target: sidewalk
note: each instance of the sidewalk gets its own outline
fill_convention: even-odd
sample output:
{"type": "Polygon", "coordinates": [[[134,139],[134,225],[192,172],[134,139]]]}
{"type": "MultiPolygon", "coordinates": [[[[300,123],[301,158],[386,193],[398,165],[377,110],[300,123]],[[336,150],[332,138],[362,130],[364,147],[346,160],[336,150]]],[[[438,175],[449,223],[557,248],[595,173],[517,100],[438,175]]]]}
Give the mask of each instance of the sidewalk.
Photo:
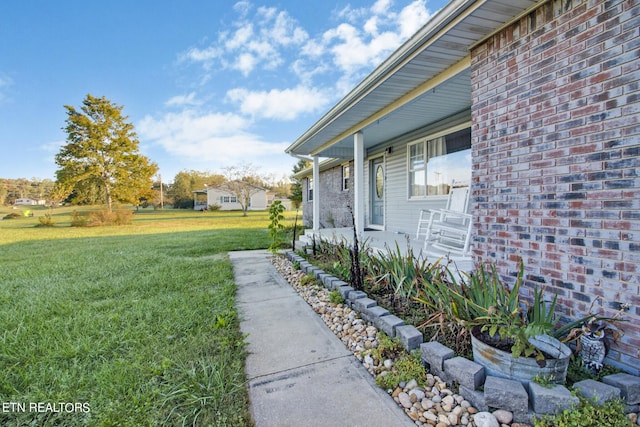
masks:
{"type": "Polygon", "coordinates": [[[386,393],[375,385],[374,379],[361,364],[274,268],[270,261],[271,256],[266,250],[229,252],[234,268],[235,280],[238,286],[237,305],[241,319],[241,330],[247,337],[249,355],[246,364],[251,412],[257,427],[314,426],[356,427],[361,426],[376,427],[411,426],[415,425],[386,393]]]}

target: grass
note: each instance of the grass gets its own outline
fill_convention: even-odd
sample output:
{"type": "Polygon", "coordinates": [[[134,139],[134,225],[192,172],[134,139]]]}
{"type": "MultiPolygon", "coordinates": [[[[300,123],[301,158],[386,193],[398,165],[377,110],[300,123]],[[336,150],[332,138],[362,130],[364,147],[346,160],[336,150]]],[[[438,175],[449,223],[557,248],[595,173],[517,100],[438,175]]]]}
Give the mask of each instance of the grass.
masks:
{"type": "Polygon", "coordinates": [[[235,307],[235,290],[232,267],[226,255],[230,250],[266,248],[269,244],[267,212],[250,213],[247,218],[236,212],[142,211],[135,215],[132,226],[78,228],[69,226],[71,209],[60,209],[51,211],[56,227],[37,227],[38,217],[49,211],[34,209],[35,216],[0,221],[0,393],[3,402],[16,402],[12,412],[0,411],[0,425],[131,426],[183,425],[237,426],[250,424],[244,372],[245,348],[235,307]],[[31,411],[30,404],[42,404],[40,411],[31,411]]]}

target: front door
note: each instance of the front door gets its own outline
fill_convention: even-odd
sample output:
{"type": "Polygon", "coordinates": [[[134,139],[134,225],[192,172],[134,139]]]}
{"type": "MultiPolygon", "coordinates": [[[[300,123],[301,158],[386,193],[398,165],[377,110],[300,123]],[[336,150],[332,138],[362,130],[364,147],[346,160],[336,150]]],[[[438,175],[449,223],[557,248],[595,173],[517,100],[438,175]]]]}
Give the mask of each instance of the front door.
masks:
{"type": "Polygon", "coordinates": [[[375,225],[384,226],[384,195],[385,189],[384,158],[380,157],[373,160],[372,159],[370,172],[371,178],[370,177],[371,186],[370,184],[371,192],[370,199],[371,225],[375,225]]]}

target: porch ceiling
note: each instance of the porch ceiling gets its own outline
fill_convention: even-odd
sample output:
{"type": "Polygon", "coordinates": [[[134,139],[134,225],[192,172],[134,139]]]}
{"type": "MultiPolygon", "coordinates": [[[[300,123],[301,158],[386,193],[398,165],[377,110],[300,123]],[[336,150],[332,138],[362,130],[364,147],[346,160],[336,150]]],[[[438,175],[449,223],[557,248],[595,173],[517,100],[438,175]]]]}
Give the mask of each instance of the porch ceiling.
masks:
{"type": "Polygon", "coordinates": [[[469,48],[537,3],[539,0],[453,0],[419,31],[291,145],[286,152],[299,155],[317,155],[321,157],[349,158],[353,155],[352,134],[359,131],[364,133],[365,150],[463,111],[469,110],[471,106],[471,93],[469,48]]]}

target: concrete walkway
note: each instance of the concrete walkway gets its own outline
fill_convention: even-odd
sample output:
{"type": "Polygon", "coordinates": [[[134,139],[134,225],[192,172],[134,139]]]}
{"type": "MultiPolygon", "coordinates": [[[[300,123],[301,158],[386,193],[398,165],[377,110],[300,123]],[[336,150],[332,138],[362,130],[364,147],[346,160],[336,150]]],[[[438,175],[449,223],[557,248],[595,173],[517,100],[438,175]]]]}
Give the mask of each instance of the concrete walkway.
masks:
{"type": "Polygon", "coordinates": [[[376,386],[373,378],[328,328],[320,318],[271,265],[269,252],[262,251],[229,252],[234,268],[235,280],[238,286],[237,305],[242,321],[240,326],[243,333],[248,334],[248,355],[246,369],[252,414],[256,427],[315,426],[376,427],[411,426],[415,425],[385,392],[376,386]]]}

